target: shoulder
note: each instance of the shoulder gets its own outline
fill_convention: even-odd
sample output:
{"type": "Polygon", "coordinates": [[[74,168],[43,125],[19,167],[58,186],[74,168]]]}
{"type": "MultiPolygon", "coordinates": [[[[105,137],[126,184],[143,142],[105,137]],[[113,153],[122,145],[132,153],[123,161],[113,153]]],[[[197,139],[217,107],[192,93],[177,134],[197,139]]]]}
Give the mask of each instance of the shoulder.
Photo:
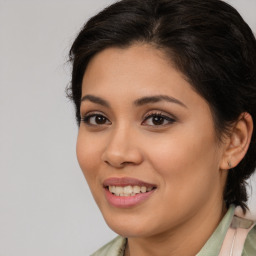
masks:
{"type": "Polygon", "coordinates": [[[239,236],[239,234],[243,234],[243,231],[246,235],[247,233],[245,240],[243,249],[242,256],[252,256],[256,255],[256,223],[255,216],[252,215],[250,211],[247,211],[245,215],[243,213],[240,207],[237,207],[235,211],[235,215],[233,219],[239,221],[234,221],[234,223],[238,226],[235,228],[238,228],[236,236],[240,237],[239,236]]]}
{"type": "Polygon", "coordinates": [[[90,256],[122,256],[125,247],[126,241],[126,239],[120,236],[117,236],[117,237],[108,243],[106,244],[90,256]]]}
{"type": "Polygon", "coordinates": [[[251,229],[246,239],[244,246],[244,248],[242,256],[251,256],[256,255],[256,226],[253,226],[255,227],[251,229]]]}

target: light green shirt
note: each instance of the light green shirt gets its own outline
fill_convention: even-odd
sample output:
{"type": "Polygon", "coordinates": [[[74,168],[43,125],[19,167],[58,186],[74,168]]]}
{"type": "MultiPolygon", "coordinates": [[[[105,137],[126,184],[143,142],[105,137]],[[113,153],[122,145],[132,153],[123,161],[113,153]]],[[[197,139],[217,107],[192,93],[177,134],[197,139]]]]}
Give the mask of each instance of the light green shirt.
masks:
{"type": "MultiPolygon", "coordinates": [[[[229,209],[216,229],[212,235],[208,240],[200,251],[196,256],[217,256],[221,249],[222,244],[233,217],[234,215],[235,207],[232,205],[229,209]]],[[[105,245],[93,254],[90,256],[123,256],[124,251],[126,243],[126,238],[119,236],[110,242],[105,245]]],[[[256,256],[256,225],[252,230],[251,230],[246,239],[243,251],[242,256],[256,256]]]]}

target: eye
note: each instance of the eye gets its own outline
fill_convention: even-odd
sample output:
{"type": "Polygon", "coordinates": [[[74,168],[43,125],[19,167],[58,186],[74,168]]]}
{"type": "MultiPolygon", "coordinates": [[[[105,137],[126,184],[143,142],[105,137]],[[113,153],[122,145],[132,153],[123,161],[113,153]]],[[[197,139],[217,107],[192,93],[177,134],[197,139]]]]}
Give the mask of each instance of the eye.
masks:
{"type": "Polygon", "coordinates": [[[95,126],[104,125],[108,125],[112,123],[103,115],[101,114],[88,114],[84,116],[81,120],[83,122],[88,125],[95,126]]]}
{"type": "Polygon", "coordinates": [[[157,126],[161,126],[171,124],[175,122],[175,119],[161,113],[150,113],[152,114],[148,114],[142,124],[142,125],[157,126]]]}

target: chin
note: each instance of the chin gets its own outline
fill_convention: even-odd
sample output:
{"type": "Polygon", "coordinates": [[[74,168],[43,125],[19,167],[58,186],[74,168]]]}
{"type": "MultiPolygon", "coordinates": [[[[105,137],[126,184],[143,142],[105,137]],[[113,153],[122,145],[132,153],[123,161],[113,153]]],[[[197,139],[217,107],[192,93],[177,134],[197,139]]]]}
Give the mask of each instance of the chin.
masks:
{"type": "Polygon", "coordinates": [[[129,226],[118,225],[114,224],[116,225],[109,226],[113,231],[123,237],[129,238],[134,237],[145,237],[151,235],[147,232],[146,232],[145,228],[141,228],[129,226]]]}
{"type": "Polygon", "coordinates": [[[113,215],[107,216],[103,215],[107,224],[113,231],[121,236],[126,237],[145,237],[149,236],[154,235],[155,231],[156,231],[157,227],[152,227],[152,223],[154,223],[153,221],[145,220],[145,215],[143,219],[139,216],[119,216],[115,214],[111,214],[113,215]]]}

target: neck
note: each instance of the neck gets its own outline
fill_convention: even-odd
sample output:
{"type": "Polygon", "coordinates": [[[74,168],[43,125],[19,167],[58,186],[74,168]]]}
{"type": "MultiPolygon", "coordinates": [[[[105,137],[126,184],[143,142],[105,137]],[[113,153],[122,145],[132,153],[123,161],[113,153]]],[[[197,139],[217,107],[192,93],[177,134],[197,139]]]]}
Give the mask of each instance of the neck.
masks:
{"type": "Polygon", "coordinates": [[[128,242],[126,247],[125,256],[151,256],[155,255],[168,256],[180,256],[178,255],[195,256],[199,252],[206,242],[210,237],[216,228],[223,217],[226,211],[225,207],[222,204],[221,206],[208,208],[201,212],[196,214],[193,219],[186,222],[181,226],[175,229],[165,233],[150,237],[142,238],[128,238],[128,242]]]}

